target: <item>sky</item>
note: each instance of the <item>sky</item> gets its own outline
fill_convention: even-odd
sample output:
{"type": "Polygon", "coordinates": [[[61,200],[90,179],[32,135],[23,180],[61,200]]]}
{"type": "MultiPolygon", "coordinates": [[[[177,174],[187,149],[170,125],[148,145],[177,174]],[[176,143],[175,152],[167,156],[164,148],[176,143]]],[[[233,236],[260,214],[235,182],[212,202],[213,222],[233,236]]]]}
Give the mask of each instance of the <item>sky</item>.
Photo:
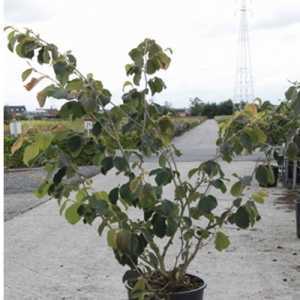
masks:
{"type": "MultiPolygon", "coordinates": [[[[239,19],[239,0],[190,0],[186,1],[172,0],[76,0],[4,0],[4,23],[19,28],[28,27],[41,34],[42,38],[59,46],[61,52],[69,50],[77,57],[79,69],[85,74],[92,73],[112,92],[114,101],[119,103],[122,92],[123,82],[127,80],[124,67],[129,62],[128,51],[136,46],[145,38],[153,38],[164,48],[170,47],[174,51],[170,68],[159,75],[166,81],[167,90],[155,97],[155,101],[162,104],[167,101],[174,107],[188,107],[191,98],[198,97],[205,101],[220,102],[233,97],[234,91],[237,49],[237,38],[239,19]]],[[[249,4],[250,10],[249,19],[250,37],[254,80],[255,96],[276,103],[282,98],[291,81],[300,80],[300,62],[299,58],[300,44],[300,0],[251,0],[249,4]]],[[[8,105],[25,105],[29,111],[38,107],[36,97],[38,86],[29,93],[24,89],[20,74],[28,67],[25,61],[5,49],[4,54],[5,85],[4,90],[4,103],[8,105]]],[[[58,107],[64,102],[50,99],[46,102],[46,107],[58,107]]]]}

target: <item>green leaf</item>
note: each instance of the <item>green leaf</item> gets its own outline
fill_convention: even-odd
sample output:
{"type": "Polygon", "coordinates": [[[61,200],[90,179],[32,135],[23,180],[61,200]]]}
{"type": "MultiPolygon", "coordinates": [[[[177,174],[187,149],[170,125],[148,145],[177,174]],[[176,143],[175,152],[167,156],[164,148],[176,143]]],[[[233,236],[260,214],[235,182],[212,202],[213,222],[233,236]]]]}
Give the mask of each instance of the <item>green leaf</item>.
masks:
{"type": "Polygon", "coordinates": [[[62,61],[57,61],[53,66],[54,71],[56,75],[57,80],[61,82],[61,83],[65,83],[68,81],[69,75],[70,75],[72,71],[66,62],[62,61]]]}
{"type": "Polygon", "coordinates": [[[70,224],[75,224],[79,222],[81,218],[77,211],[79,207],[79,205],[77,202],[66,209],[65,213],[65,217],[70,224]]]}
{"type": "Polygon", "coordinates": [[[22,73],[21,77],[22,79],[22,81],[24,81],[29,77],[33,70],[34,69],[30,68],[26,70],[22,73]]]}
{"type": "Polygon", "coordinates": [[[37,59],[40,64],[44,64],[44,63],[48,64],[50,61],[50,57],[49,52],[47,48],[48,47],[42,47],[39,51],[37,59]]]}
{"type": "Polygon", "coordinates": [[[155,77],[149,80],[148,81],[149,86],[151,91],[152,96],[156,94],[156,93],[160,93],[162,90],[166,88],[166,86],[163,80],[157,77],[155,77]]]}
{"type": "Polygon", "coordinates": [[[37,135],[36,134],[35,142],[37,145],[39,149],[39,151],[45,151],[51,144],[54,137],[51,133],[41,133],[37,135]]]}
{"type": "Polygon", "coordinates": [[[116,204],[119,197],[119,189],[117,186],[116,188],[112,189],[109,194],[109,199],[112,204],[116,204]]]}
{"type": "Polygon", "coordinates": [[[128,164],[127,160],[123,157],[122,157],[116,156],[118,157],[115,157],[114,161],[114,165],[117,169],[118,171],[123,172],[121,171],[126,171],[128,168],[128,164]]]}
{"type": "Polygon", "coordinates": [[[153,217],[151,221],[151,222],[153,226],[153,230],[154,234],[160,238],[163,238],[166,234],[167,229],[166,222],[166,218],[161,216],[160,215],[156,213],[153,217]]]}
{"type": "Polygon", "coordinates": [[[167,227],[166,230],[166,234],[167,236],[171,236],[176,233],[178,226],[177,220],[172,217],[168,217],[166,223],[167,227]]]}
{"type": "Polygon", "coordinates": [[[155,205],[157,200],[155,199],[157,198],[156,196],[155,189],[148,183],[146,183],[143,187],[143,188],[139,195],[139,202],[142,208],[145,209],[152,209],[155,205]]]}
{"type": "Polygon", "coordinates": [[[84,84],[82,80],[77,78],[72,80],[67,83],[66,89],[71,92],[72,91],[80,91],[82,88],[84,84]]]}
{"type": "Polygon", "coordinates": [[[67,141],[67,143],[68,149],[72,156],[74,157],[78,156],[82,149],[83,143],[82,137],[79,135],[72,135],[67,141]]]}
{"type": "Polygon", "coordinates": [[[125,81],[123,85],[122,91],[124,92],[127,86],[131,86],[129,87],[133,88],[133,84],[129,81],[125,81]]]}
{"type": "Polygon", "coordinates": [[[259,128],[255,128],[254,131],[254,133],[256,136],[258,143],[264,144],[267,140],[267,137],[265,133],[259,128]]]}
{"type": "Polygon", "coordinates": [[[191,169],[188,173],[188,177],[190,178],[194,176],[194,174],[196,174],[199,170],[199,168],[195,168],[191,169]]]}
{"type": "Polygon", "coordinates": [[[30,161],[31,161],[39,155],[39,147],[37,143],[33,143],[31,144],[25,148],[24,154],[23,157],[23,162],[28,166],[30,161]]]}
{"type": "Polygon", "coordinates": [[[102,130],[102,124],[101,126],[100,122],[96,122],[93,127],[92,130],[92,134],[97,137],[101,134],[102,130]]]}
{"type": "MultiPolygon", "coordinates": [[[[172,180],[173,179],[173,175],[171,169],[167,168],[161,168],[163,169],[159,169],[155,178],[155,182],[159,185],[165,185],[169,184],[172,180]]],[[[150,174],[151,176],[151,173],[150,174]]]]}
{"type": "Polygon", "coordinates": [[[175,129],[174,126],[174,125],[169,117],[165,116],[164,116],[162,117],[161,117],[158,123],[158,125],[163,137],[164,137],[167,142],[171,141],[172,137],[173,139],[175,129]]]}
{"type": "Polygon", "coordinates": [[[34,193],[34,195],[38,198],[42,198],[46,195],[47,195],[49,187],[50,187],[50,182],[49,184],[46,180],[46,182],[43,182],[34,193]]]}
{"type": "Polygon", "coordinates": [[[37,99],[40,107],[44,107],[46,101],[47,95],[47,93],[44,90],[40,91],[37,95],[37,99]]]}
{"type": "Polygon", "coordinates": [[[95,97],[92,96],[84,93],[84,94],[81,95],[79,99],[79,102],[87,113],[92,113],[97,112],[99,106],[95,97]]]}
{"type": "Polygon", "coordinates": [[[117,249],[117,230],[115,229],[110,229],[107,233],[107,242],[110,247],[114,249],[117,249]]]}
{"type": "Polygon", "coordinates": [[[297,91],[297,90],[295,86],[290,87],[286,92],[285,95],[287,100],[291,100],[297,91]]]}
{"type": "Polygon", "coordinates": [[[261,191],[252,193],[251,198],[252,196],[252,198],[256,203],[263,204],[265,202],[265,198],[266,198],[268,194],[264,191],[263,190],[261,191]]]}
{"type": "Polygon", "coordinates": [[[205,162],[200,165],[200,169],[202,170],[211,178],[217,175],[219,174],[217,173],[221,173],[220,165],[214,161],[210,160],[205,162]]]}
{"type": "Polygon", "coordinates": [[[255,177],[258,182],[261,186],[268,186],[269,182],[269,179],[268,179],[270,175],[269,174],[269,168],[266,166],[261,165],[259,166],[258,166],[255,172],[255,177]]]}
{"type": "Polygon", "coordinates": [[[242,198],[238,198],[233,201],[233,205],[238,208],[240,207],[243,199],[242,198]]]}
{"type": "Polygon", "coordinates": [[[166,217],[171,217],[169,216],[177,217],[178,209],[178,208],[177,204],[169,200],[163,200],[158,208],[158,210],[160,213],[162,215],[166,217]]]}
{"type": "Polygon", "coordinates": [[[101,171],[105,176],[106,174],[109,170],[113,168],[114,164],[113,164],[114,162],[112,157],[106,157],[102,160],[101,165],[102,165],[101,169],[101,171]]]}
{"type": "Polygon", "coordinates": [[[244,187],[241,181],[236,182],[231,188],[231,191],[230,191],[233,196],[238,197],[241,195],[244,189],[244,187]]]}
{"type": "Polygon", "coordinates": [[[215,247],[218,251],[222,251],[226,249],[230,245],[230,241],[227,235],[226,235],[222,232],[218,231],[215,238],[215,247]]]}
{"type": "Polygon", "coordinates": [[[221,190],[222,193],[226,193],[227,189],[225,184],[224,183],[221,179],[219,179],[211,181],[211,184],[216,188],[220,190],[221,190]]]}
{"type": "Polygon", "coordinates": [[[202,196],[198,204],[198,208],[201,212],[202,211],[206,213],[209,213],[217,207],[217,201],[215,197],[211,195],[207,195],[209,196],[202,196]]]}
{"type": "Polygon", "coordinates": [[[237,226],[243,229],[245,229],[249,227],[250,223],[250,218],[247,209],[243,206],[241,206],[234,215],[234,220],[237,226]]]}
{"type": "Polygon", "coordinates": [[[67,167],[63,166],[65,167],[60,168],[56,173],[53,178],[53,182],[56,186],[57,185],[61,182],[62,178],[66,175],[67,167]]]}
{"type": "Polygon", "coordinates": [[[159,163],[160,167],[165,168],[163,167],[167,167],[166,166],[167,161],[164,153],[160,155],[159,158],[159,163]]]}
{"type": "Polygon", "coordinates": [[[83,117],[86,114],[81,104],[76,101],[70,101],[66,103],[61,107],[59,114],[62,118],[70,118],[73,120],[83,117]]]}

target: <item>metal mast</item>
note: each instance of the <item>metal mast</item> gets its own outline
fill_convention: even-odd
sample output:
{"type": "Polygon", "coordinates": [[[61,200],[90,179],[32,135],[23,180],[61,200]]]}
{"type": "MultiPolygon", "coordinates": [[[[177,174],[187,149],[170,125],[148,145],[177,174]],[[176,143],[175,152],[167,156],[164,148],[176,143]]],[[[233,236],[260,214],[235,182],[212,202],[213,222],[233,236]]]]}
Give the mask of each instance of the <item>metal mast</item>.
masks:
{"type": "Polygon", "coordinates": [[[252,69],[251,55],[250,46],[249,36],[248,19],[248,13],[247,0],[240,0],[241,5],[239,11],[240,9],[240,25],[238,37],[238,46],[237,63],[236,76],[235,89],[234,100],[237,102],[248,102],[254,100],[254,89],[252,69]]]}

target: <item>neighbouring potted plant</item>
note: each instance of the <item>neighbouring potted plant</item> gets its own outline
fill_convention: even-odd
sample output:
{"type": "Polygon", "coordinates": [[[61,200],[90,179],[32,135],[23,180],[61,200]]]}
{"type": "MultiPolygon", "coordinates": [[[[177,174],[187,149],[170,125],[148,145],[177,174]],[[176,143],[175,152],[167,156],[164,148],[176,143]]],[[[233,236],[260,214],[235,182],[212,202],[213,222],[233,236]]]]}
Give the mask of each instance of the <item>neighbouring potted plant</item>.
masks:
{"type": "MultiPolygon", "coordinates": [[[[71,119],[90,118],[94,121],[90,136],[70,129],[19,137],[13,148],[16,152],[25,140],[29,143],[24,152],[24,163],[29,164],[38,158],[44,163],[47,176],[35,194],[40,197],[47,195],[58,200],[60,211],[72,225],[81,220],[88,225],[100,220],[98,231],[99,236],[106,235],[107,243],[119,263],[129,267],[123,278],[131,299],[178,299],[201,300],[206,286],[204,280],[189,274],[189,266],[201,249],[209,240],[213,240],[217,250],[221,251],[227,248],[230,242],[223,226],[228,223],[243,229],[253,226],[260,217],[255,203],[263,203],[267,193],[260,191],[244,196],[252,176],[242,177],[237,174],[229,189],[234,201],[225,210],[217,212],[218,200],[211,188],[227,193],[228,180],[222,170],[219,159],[229,162],[244,150],[252,152],[263,147],[268,139],[261,128],[265,113],[257,110],[257,104],[246,105],[244,110],[236,113],[231,120],[222,126],[218,143],[221,152],[216,159],[202,162],[190,170],[187,177],[181,174],[175,158],[182,154],[172,143],[174,128],[171,119],[160,111],[160,107],[151,101],[151,97],[165,89],[167,85],[156,75],[159,71],[168,69],[171,61],[170,56],[171,50],[161,48],[154,40],[146,39],[128,53],[132,62],[126,65],[126,73],[131,79],[125,82],[121,104],[114,103],[108,89],[91,74],[83,75],[77,68],[76,59],[70,51],[62,54],[54,44],[47,42],[30,30],[22,32],[12,27],[8,27],[8,48],[19,56],[39,64],[49,65],[54,71],[53,77],[40,72],[32,65],[22,73],[22,79],[27,82],[24,87],[29,91],[42,81],[51,83],[36,94],[39,104],[43,106],[47,98],[53,98],[67,100],[60,109],[60,116],[71,119]],[[82,152],[92,154],[94,163],[100,166],[103,174],[114,171],[126,178],[126,182],[109,190],[94,191],[91,187],[91,180],[83,178],[80,184],[65,180],[78,173],[78,158],[82,152]],[[144,166],[144,157],[157,155],[159,165],[150,170],[144,166]],[[178,245],[177,253],[170,265],[165,262],[172,244],[178,245]],[[163,194],[165,186],[174,185],[174,195],[163,194]],[[127,213],[132,209],[136,214],[127,213]]],[[[271,177],[269,168],[262,166],[253,172],[257,179],[264,181],[271,177]]]]}

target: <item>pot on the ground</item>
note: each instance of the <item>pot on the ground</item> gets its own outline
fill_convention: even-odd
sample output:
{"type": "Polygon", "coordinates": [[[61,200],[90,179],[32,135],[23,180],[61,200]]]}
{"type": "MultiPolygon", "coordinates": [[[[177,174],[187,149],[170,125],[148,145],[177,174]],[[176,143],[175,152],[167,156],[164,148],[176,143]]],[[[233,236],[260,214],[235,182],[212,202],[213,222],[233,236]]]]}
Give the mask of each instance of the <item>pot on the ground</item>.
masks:
{"type": "Polygon", "coordinates": [[[298,238],[300,238],[300,199],[299,197],[296,201],[295,205],[296,211],[296,229],[298,238]]]}
{"type": "MultiPolygon", "coordinates": [[[[192,290],[178,292],[170,293],[165,300],[203,300],[204,298],[204,289],[205,289],[207,285],[206,284],[203,280],[198,277],[193,275],[188,275],[191,277],[193,277],[199,279],[202,283],[202,285],[192,290]]],[[[128,299],[131,300],[137,300],[135,299],[130,297],[130,290],[131,288],[127,282],[126,287],[128,291],[128,299]]],[[[148,299],[147,297],[147,300],[157,300],[160,298],[154,298],[148,299]]]]}

